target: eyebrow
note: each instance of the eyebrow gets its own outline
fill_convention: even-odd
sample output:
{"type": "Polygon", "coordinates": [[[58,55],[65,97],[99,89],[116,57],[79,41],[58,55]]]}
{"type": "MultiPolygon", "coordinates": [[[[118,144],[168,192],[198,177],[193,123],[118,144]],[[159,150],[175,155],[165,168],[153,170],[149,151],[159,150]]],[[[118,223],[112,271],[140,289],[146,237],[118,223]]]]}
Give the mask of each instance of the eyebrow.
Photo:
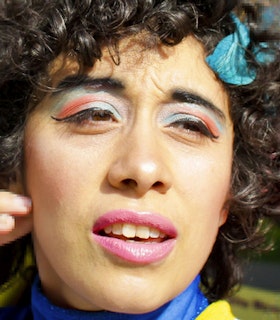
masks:
{"type": "Polygon", "coordinates": [[[100,88],[112,89],[110,90],[124,89],[124,86],[121,81],[107,77],[103,78],[96,78],[90,77],[86,75],[75,75],[73,76],[69,76],[65,78],[57,85],[52,94],[53,95],[59,94],[59,93],[64,91],[67,90],[79,87],[84,87],[100,88]]]}
{"type": "Polygon", "coordinates": [[[215,114],[220,120],[224,122],[226,121],[226,117],[223,111],[219,108],[213,104],[213,103],[194,93],[185,91],[180,89],[179,89],[172,91],[172,99],[181,102],[196,104],[205,108],[209,110],[215,114]]]}
{"type": "MultiPolygon", "coordinates": [[[[97,78],[91,77],[87,75],[73,75],[65,78],[59,83],[52,93],[52,95],[56,95],[63,91],[79,87],[91,87],[95,89],[100,88],[105,88],[111,90],[120,90],[125,89],[124,84],[120,80],[108,77],[101,78],[97,78]]],[[[190,92],[180,89],[173,90],[171,95],[173,100],[181,102],[196,104],[202,106],[207,109],[214,113],[220,120],[224,122],[226,121],[226,117],[222,110],[220,109],[211,102],[196,94],[192,92],[190,92]]]]}

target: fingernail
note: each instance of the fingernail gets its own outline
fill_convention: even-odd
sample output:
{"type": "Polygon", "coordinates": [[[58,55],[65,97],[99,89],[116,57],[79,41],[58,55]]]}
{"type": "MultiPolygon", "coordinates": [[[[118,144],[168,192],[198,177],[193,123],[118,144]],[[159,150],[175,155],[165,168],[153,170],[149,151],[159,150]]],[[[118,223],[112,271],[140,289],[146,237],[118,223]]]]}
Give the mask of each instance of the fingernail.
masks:
{"type": "Polygon", "coordinates": [[[30,209],[29,208],[31,207],[32,203],[30,198],[22,196],[15,196],[13,200],[14,205],[20,208],[30,209]]]}
{"type": "Polygon", "coordinates": [[[8,230],[13,229],[14,225],[15,225],[15,221],[13,217],[11,215],[3,213],[4,214],[0,214],[0,231],[4,231],[8,230]]]}

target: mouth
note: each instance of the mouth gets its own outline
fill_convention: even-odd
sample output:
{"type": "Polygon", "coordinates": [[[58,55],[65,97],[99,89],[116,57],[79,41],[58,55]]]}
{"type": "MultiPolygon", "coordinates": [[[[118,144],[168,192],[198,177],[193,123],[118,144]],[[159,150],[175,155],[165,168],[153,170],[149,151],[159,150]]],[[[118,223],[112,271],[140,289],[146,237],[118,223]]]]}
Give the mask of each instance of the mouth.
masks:
{"type": "Polygon", "coordinates": [[[145,212],[140,213],[124,210],[115,210],[107,213],[99,218],[96,222],[93,228],[93,238],[105,251],[126,261],[141,264],[147,264],[159,261],[167,257],[172,250],[176,242],[177,232],[172,223],[167,219],[159,215],[145,212]]]}
{"type": "Polygon", "coordinates": [[[137,225],[126,223],[120,224],[122,223],[115,223],[117,224],[109,225],[99,232],[99,236],[104,236],[111,237],[125,241],[132,242],[157,243],[163,242],[169,238],[166,234],[158,229],[143,225],[137,225]]]}

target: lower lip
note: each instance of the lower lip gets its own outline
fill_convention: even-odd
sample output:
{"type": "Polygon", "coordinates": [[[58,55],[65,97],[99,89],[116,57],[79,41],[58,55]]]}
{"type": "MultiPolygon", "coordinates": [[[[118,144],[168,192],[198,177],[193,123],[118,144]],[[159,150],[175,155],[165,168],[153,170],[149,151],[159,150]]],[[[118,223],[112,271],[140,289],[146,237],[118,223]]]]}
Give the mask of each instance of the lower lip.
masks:
{"type": "Polygon", "coordinates": [[[110,237],[101,236],[94,234],[93,235],[94,240],[103,248],[110,253],[126,261],[138,264],[149,264],[157,262],[167,257],[172,250],[175,244],[176,240],[174,239],[169,239],[164,241],[160,243],[128,242],[118,239],[110,237]]]}

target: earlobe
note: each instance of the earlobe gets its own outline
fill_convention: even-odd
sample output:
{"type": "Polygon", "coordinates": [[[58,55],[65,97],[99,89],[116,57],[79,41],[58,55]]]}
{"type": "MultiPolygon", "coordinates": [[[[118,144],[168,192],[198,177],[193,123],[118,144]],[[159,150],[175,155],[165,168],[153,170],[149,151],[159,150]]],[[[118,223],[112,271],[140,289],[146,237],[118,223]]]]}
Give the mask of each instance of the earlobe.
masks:
{"type": "Polygon", "coordinates": [[[219,227],[220,227],[225,224],[229,215],[230,205],[230,204],[232,197],[231,191],[229,191],[225,202],[220,212],[219,227]]]}
{"type": "Polygon", "coordinates": [[[223,208],[220,213],[219,227],[221,227],[226,221],[229,213],[229,209],[227,208],[223,208]]]}

